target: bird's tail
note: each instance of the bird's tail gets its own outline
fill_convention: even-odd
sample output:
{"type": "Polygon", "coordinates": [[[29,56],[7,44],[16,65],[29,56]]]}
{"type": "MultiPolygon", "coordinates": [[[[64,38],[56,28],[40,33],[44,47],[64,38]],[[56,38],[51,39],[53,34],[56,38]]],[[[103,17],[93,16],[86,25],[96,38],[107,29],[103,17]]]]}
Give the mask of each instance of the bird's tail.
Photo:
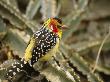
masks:
{"type": "Polygon", "coordinates": [[[31,76],[32,73],[35,72],[34,68],[30,66],[28,62],[26,62],[23,60],[19,61],[17,61],[12,64],[12,66],[7,69],[6,79],[7,78],[9,80],[11,80],[16,77],[16,75],[20,73],[21,72],[25,73],[25,75],[31,76]]]}

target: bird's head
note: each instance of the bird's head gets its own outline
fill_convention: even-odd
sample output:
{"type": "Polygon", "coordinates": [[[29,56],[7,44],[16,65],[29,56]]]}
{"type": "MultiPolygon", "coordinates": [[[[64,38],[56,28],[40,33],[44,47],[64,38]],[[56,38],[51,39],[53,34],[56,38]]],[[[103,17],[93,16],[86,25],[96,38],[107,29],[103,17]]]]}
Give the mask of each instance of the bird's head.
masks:
{"type": "Polygon", "coordinates": [[[62,30],[64,27],[64,25],[62,25],[62,20],[58,18],[51,18],[47,19],[44,23],[44,25],[48,30],[49,28],[49,31],[53,32],[55,34],[59,37],[61,38],[62,34],[62,30]]]}

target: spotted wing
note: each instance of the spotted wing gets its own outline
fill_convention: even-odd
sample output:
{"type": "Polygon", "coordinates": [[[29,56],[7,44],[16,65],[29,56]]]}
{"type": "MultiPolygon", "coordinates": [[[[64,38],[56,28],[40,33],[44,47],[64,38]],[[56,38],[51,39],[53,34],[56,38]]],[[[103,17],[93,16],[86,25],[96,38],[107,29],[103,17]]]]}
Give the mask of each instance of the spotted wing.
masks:
{"type": "Polygon", "coordinates": [[[35,36],[37,41],[36,42],[34,47],[32,51],[32,55],[31,62],[30,62],[32,66],[36,61],[39,61],[37,60],[46,55],[46,53],[47,53],[56,45],[57,39],[58,37],[54,34],[45,28],[44,28],[34,34],[34,36],[35,36]]]}

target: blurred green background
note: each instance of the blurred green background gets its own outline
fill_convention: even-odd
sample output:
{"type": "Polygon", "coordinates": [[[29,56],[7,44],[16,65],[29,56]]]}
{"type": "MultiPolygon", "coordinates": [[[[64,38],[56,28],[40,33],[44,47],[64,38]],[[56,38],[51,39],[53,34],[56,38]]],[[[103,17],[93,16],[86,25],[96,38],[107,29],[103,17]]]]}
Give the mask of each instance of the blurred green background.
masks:
{"type": "MultiPolygon", "coordinates": [[[[55,58],[60,65],[59,66],[60,70],[55,66],[50,66],[45,69],[42,70],[44,71],[40,71],[45,77],[46,81],[40,81],[43,82],[110,82],[110,28],[110,0],[0,0],[0,61],[1,67],[4,66],[2,67],[8,68],[7,64],[8,65],[12,64],[11,60],[16,59],[14,60],[18,60],[24,56],[24,53],[27,45],[33,33],[34,32],[35,32],[40,28],[41,28],[42,24],[47,18],[52,17],[57,17],[61,18],[64,24],[68,26],[68,29],[63,32],[63,36],[61,41],[60,43],[59,54],[58,52],[55,58]],[[94,68],[96,63],[96,59],[97,57],[98,59],[98,63],[94,72],[93,71],[94,68]],[[99,58],[98,57],[99,53],[100,54],[99,58]]],[[[31,78],[28,82],[38,82],[31,78]]],[[[57,61],[53,60],[52,60],[52,65],[57,61]]],[[[2,78],[2,71],[0,71],[1,80],[2,78]]],[[[20,82],[25,82],[23,81],[19,81],[20,82]]],[[[18,82],[18,81],[14,81],[14,82],[18,82]]]]}

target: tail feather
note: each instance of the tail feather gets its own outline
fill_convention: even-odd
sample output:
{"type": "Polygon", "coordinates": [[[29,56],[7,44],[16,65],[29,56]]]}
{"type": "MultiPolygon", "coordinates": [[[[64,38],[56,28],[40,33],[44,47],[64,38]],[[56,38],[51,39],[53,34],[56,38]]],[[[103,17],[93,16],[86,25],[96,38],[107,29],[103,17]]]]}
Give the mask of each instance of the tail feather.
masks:
{"type": "Polygon", "coordinates": [[[15,77],[18,73],[22,72],[26,73],[28,76],[32,76],[30,75],[34,72],[36,72],[33,67],[30,66],[29,63],[28,63],[23,60],[21,61],[17,61],[13,63],[11,67],[9,67],[9,69],[7,71],[6,77],[8,80],[12,80],[14,76],[15,77]]]}

